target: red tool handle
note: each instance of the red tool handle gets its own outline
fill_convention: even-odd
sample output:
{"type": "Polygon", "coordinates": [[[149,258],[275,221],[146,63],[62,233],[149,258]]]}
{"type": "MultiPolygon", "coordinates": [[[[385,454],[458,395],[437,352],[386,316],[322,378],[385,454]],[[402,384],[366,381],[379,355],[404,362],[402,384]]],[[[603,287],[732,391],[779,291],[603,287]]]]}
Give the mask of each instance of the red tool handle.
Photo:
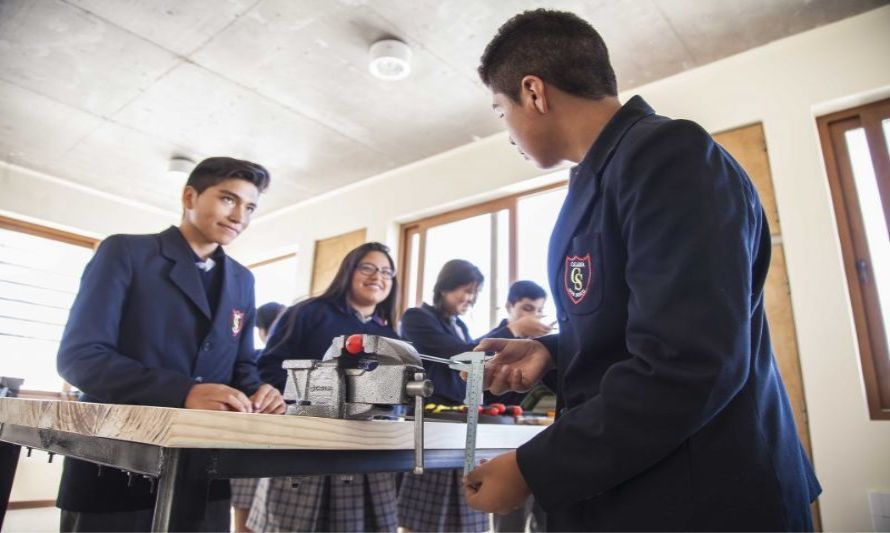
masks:
{"type": "Polygon", "coordinates": [[[357,355],[363,353],[363,335],[359,334],[353,334],[348,337],[345,342],[344,347],[347,352],[352,355],[357,355]]]}

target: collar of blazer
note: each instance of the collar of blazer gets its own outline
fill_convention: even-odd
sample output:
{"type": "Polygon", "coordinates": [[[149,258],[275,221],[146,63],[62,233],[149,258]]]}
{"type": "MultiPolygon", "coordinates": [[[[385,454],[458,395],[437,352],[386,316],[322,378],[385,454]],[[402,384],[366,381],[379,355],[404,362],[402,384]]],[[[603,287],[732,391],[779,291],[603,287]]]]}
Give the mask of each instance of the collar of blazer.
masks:
{"type": "Polygon", "coordinates": [[[653,109],[639,96],[634,96],[620,108],[604,128],[581,162],[571,169],[571,176],[569,184],[568,197],[563,205],[549,243],[548,260],[552,294],[558,294],[557,290],[560,286],[560,267],[568,246],[579,224],[588,217],[590,207],[597,195],[599,176],[611,158],[616,148],[630,128],[640,120],[655,113],[653,109]]]}
{"type": "MultiPolygon", "coordinates": [[[[159,234],[161,246],[160,250],[162,255],[173,262],[169,275],[172,282],[198,307],[208,320],[213,317],[194,259],[194,254],[178,227],[172,226],[159,234]]],[[[231,305],[230,300],[236,292],[236,283],[237,271],[232,267],[230,258],[223,253],[223,261],[217,261],[217,268],[222,268],[223,279],[219,301],[218,310],[224,310],[231,305]]],[[[218,313],[215,318],[220,319],[225,313],[218,313]]]]}
{"type": "MultiPolygon", "coordinates": [[[[450,318],[444,316],[433,306],[424,302],[421,307],[421,309],[425,310],[436,318],[442,327],[444,331],[453,336],[458,337],[457,333],[452,329],[450,318]]],[[[471,339],[467,326],[459,317],[455,317],[457,326],[461,328],[466,338],[461,340],[466,342],[466,339],[471,339]]]]}

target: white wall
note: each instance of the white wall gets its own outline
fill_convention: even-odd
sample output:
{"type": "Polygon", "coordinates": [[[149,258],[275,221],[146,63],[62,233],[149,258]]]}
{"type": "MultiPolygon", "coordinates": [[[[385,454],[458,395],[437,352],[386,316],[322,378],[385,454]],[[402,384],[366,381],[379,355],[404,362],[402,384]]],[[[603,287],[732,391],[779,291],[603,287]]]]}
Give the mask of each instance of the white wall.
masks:
{"type": "MultiPolygon", "coordinates": [[[[662,114],[693,119],[715,132],[756,122],[764,124],[785,245],[817,473],[825,489],[820,502],[825,530],[871,530],[866,491],[890,488],[890,422],[871,422],[868,416],[836,228],[815,125],[815,115],[851,103],[890,95],[890,6],[762,47],[628,92],[622,100],[639,93],[662,114]]],[[[301,253],[299,286],[308,292],[314,240],[362,227],[368,228],[368,237],[398,246],[398,222],[510,192],[540,173],[520,158],[502,133],[257,220],[247,236],[231,252],[252,261],[276,255],[279,249],[298,247],[301,253]]]]}
{"type": "Polygon", "coordinates": [[[179,221],[179,215],[144,204],[82,186],[5,162],[0,160],[0,214],[92,237],[101,238],[114,233],[148,233],[155,232],[179,221]]]}

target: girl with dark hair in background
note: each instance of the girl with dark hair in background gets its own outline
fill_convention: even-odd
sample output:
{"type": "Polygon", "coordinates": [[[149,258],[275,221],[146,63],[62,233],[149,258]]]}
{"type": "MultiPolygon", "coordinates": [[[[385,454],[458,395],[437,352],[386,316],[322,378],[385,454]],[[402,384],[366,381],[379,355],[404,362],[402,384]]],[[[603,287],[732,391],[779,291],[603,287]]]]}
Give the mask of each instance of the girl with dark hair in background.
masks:
{"type": "MultiPolygon", "coordinates": [[[[421,354],[446,357],[473,350],[476,343],[470,335],[466,325],[459,317],[467,312],[474,303],[485,278],[477,267],[465,260],[456,259],[448,262],[441,269],[433,290],[433,304],[409,309],[404,314],[401,321],[401,334],[404,339],[410,341],[421,354]]],[[[422,476],[405,475],[399,493],[399,525],[411,531],[452,531],[481,532],[489,529],[488,514],[469,509],[464,497],[462,469],[426,470],[422,476]]],[[[444,365],[423,361],[428,377],[433,382],[435,391],[428,403],[451,405],[463,405],[467,386],[457,372],[444,365]]]]}
{"type": "MultiPolygon", "coordinates": [[[[394,263],[387,247],[378,242],[364,243],[347,254],[331,284],[322,295],[302,302],[288,309],[273,328],[267,347],[258,361],[261,376],[280,390],[284,389],[287,374],[280,364],[287,359],[321,359],[335,337],[342,335],[365,334],[398,338],[392,326],[397,288],[394,263]]],[[[395,531],[397,524],[396,495],[396,478],[394,473],[374,473],[352,476],[313,476],[301,478],[295,487],[290,478],[263,479],[259,482],[247,525],[252,531],[395,531]]]]}

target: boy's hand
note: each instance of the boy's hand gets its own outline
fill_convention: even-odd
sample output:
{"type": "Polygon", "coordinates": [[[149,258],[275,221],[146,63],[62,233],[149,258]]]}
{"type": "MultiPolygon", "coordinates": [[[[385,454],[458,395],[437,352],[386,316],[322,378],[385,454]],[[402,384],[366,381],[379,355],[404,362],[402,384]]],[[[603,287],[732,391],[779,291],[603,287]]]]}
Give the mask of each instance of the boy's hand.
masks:
{"type": "Polygon", "coordinates": [[[506,514],[522,506],[531,494],[530,490],[523,477],[517,463],[515,449],[481,464],[467,475],[464,480],[465,497],[469,506],[480,511],[501,514],[506,514]]]}
{"type": "Polygon", "coordinates": [[[550,353],[544,345],[537,341],[527,339],[511,340],[490,338],[483,339],[475,349],[477,351],[496,352],[495,356],[485,363],[485,374],[482,388],[489,390],[496,396],[508,391],[524,392],[529,390],[554,366],[550,353]]]}
{"type": "Polygon", "coordinates": [[[249,413],[253,411],[250,401],[244,393],[232,387],[226,385],[214,383],[199,383],[192,386],[184,402],[184,408],[191,409],[233,411],[249,413]]]}
{"type": "Polygon", "coordinates": [[[278,389],[268,384],[263,384],[250,398],[254,412],[268,414],[283,414],[286,409],[284,401],[278,389]]]}
{"type": "Polygon", "coordinates": [[[552,328],[535,316],[529,315],[508,323],[508,328],[515,337],[520,338],[532,338],[541,336],[549,333],[552,328]]]}

